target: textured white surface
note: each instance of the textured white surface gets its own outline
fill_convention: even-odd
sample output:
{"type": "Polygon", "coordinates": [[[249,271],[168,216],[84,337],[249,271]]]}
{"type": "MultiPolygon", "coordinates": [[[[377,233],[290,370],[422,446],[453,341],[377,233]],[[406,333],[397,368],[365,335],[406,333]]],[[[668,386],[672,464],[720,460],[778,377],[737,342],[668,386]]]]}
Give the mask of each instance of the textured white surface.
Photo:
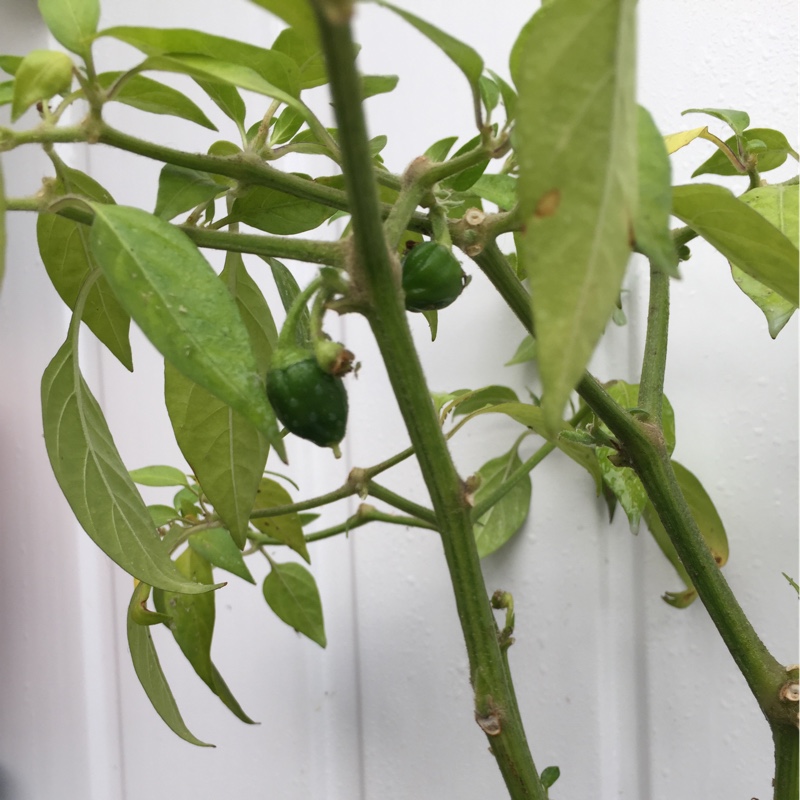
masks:
{"type": "MultiPolygon", "coordinates": [[[[502,797],[502,781],[472,716],[466,659],[440,547],[434,534],[377,526],[313,546],[312,558],[324,605],[329,645],[325,651],[289,630],[265,606],[259,590],[233,578],[218,600],[214,661],[258,727],[242,726],[198,681],[166,631],[155,631],[163,665],[190,728],[218,749],[196,749],[174,738],[152,711],[133,674],[123,633],[130,584],[79,531],[51,476],[40,434],[38,378],[65,334],[67,314],[45,277],[32,239],[33,219],[12,216],[9,271],[0,301],[0,364],[6,387],[0,398],[0,800],[254,797],[383,800],[502,797]]],[[[514,592],[518,629],[510,660],[536,764],[562,767],[555,798],[768,798],[772,749],[768,729],[700,603],[678,612],[658,598],[681,584],[646,532],[633,538],[619,516],[611,527],[586,475],[556,453],[534,472],[533,505],[526,529],[508,547],[484,561],[487,588],[514,592]]],[[[797,661],[797,600],[779,573],[797,571],[797,320],[773,343],[759,311],[731,284],[724,260],[698,244],[674,289],[667,391],[677,414],[677,457],[702,479],[727,526],[732,552],[725,573],[758,631],[780,660],[797,661]]],[[[699,117],[680,118],[683,107],[717,106],[747,109],[755,125],[784,129],[797,145],[796,3],[770,0],[757,8],[740,0],[724,4],[640,2],[640,97],[665,133],[699,124],[699,117]]],[[[397,92],[368,101],[370,132],[390,134],[385,160],[397,172],[438,137],[473,134],[466,82],[431,45],[380,8],[364,5],[358,23],[365,72],[402,75],[397,92]]],[[[423,319],[412,320],[432,390],[497,383],[536,387],[536,375],[526,367],[504,368],[523,333],[473,265],[474,282],[457,304],[441,315],[439,340],[431,346],[423,319]]],[[[292,469],[307,497],[337,487],[352,466],[368,466],[404,447],[408,442],[369,333],[361,320],[347,318],[342,335],[364,364],[358,380],[350,381],[351,425],[341,463],[301,442],[290,443],[292,469]]],[[[136,373],[131,376],[85,337],[84,362],[128,467],[182,462],[161,404],[161,364],[138,332],[133,337],[136,373]]],[[[106,2],[102,24],[195,25],[211,32],[270,43],[279,27],[249,3],[106,2]]],[[[489,66],[505,75],[508,50],[534,4],[425,3],[402,3],[479,48],[489,66]]],[[[641,263],[628,275],[627,328],[610,328],[591,366],[599,378],[636,379],[642,348],[647,285],[641,263]]],[[[103,182],[119,202],[153,207],[158,173],[156,165],[102,148],[63,153],[103,182]]],[[[483,418],[454,440],[453,451],[463,475],[509,448],[518,432],[512,422],[483,418]]],[[[114,123],[170,144],[204,151],[214,135],[183,123],[119,108],[109,114],[114,123]]],[[[21,52],[48,41],[28,2],[5,0],[0,52],[21,52]]],[[[4,159],[10,195],[34,192],[47,164],[31,149],[4,159]]],[[[420,481],[407,464],[386,475],[386,483],[427,503],[420,481]]],[[[712,145],[700,143],[673,158],[676,180],[684,180],[712,145]]],[[[99,57],[132,58],[132,51],[102,39],[99,57]]],[[[334,524],[353,511],[354,503],[339,503],[320,520],[334,524]]]]}

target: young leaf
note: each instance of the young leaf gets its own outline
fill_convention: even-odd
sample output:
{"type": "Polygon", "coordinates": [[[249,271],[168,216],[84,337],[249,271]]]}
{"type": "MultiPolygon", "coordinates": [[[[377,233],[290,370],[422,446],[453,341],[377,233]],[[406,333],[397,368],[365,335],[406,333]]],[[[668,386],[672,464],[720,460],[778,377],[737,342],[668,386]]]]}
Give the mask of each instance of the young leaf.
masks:
{"type": "MultiPolygon", "coordinates": [[[[249,518],[267,458],[268,446],[264,439],[250,422],[218,398],[191,380],[167,363],[165,367],[165,401],[178,445],[211,503],[240,548],[244,548],[249,518]]],[[[229,252],[221,278],[235,299],[238,311],[248,333],[259,376],[265,375],[277,334],[272,317],[263,295],[247,273],[240,254],[229,252]]]]}
{"type": "Polygon", "coordinates": [[[192,169],[166,164],[160,172],[156,206],[154,210],[155,215],[165,220],[170,220],[182,213],[189,211],[202,204],[210,202],[226,188],[214,181],[210,175],[192,169]]]}
{"type": "Polygon", "coordinates": [[[448,154],[458,138],[456,135],[451,137],[447,137],[437,141],[426,150],[424,155],[434,162],[442,162],[446,159],[448,154]]]}
{"type": "Polygon", "coordinates": [[[255,581],[245,562],[241,552],[228,531],[220,528],[197,532],[190,536],[188,542],[190,547],[210,563],[235,575],[255,585],[255,581]]]}
{"type": "MultiPolygon", "coordinates": [[[[269,264],[284,308],[287,312],[301,290],[290,270],[281,262],[273,258],[265,257],[264,260],[269,264]]],[[[310,341],[310,315],[306,308],[301,314],[296,331],[297,346],[303,346],[310,341]]]]}
{"type": "Polygon", "coordinates": [[[272,46],[272,50],[283,53],[293,59],[299,68],[299,80],[301,89],[307,89],[322,85],[328,82],[324,56],[317,36],[306,36],[299,30],[291,27],[281,31],[272,46]]]}
{"type": "MultiPolygon", "coordinates": [[[[245,714],[214,666],[211,659],[211,649],[215,617],[215,596],[213,592],[197,595],[182,595],[156,590],[153,594],[154,604],[157,610],[171,619],[168,625],[178,645],[197,674],[234,714],[242,721],[253,725],[253,721],[245,714]]],[[[209,563],[190,546],[179,557],[175,563],[186,578],[201,584],[207,584],[213,581],[212,569],[209,563]]]]}
{"type": "Polygon", "coordinates": [[[272,569],[263,582],[263,593],[267,603],[280,619],[324,648],[326,644],[326,639],[322,609],[319,593],[314,578],[302,565],[295,563],[279,564],[272,561],[272,569]]]}
{"type": "MultiPolygon", "coordinates": [[[[796,185],[779,185],[760,187],[745,193],[740,199],[760,214],[782,232],[797,248],[800,225],[798,211],[798,200],[800,196],[800,187],[796,185]]],[[[766,316],[769,332],[772,338],[776,337],[790,319],[797,307],[750,276],[731,262],[732,275],[737,285],[747,294],[766,316]]]]}
{"type": "Polygon", "coordinates": [[[798,305],[798,248],[784,234],[757,212],[724,188],[706,184],[677,186],[673,190],[673,213],[743,271],[794,305],[798,305]]]}
{"type": "Polygon", "coordinates": [[[303,116],[295,109],[291,107],[285,107],[277,119],[270,136],[270,144],[275,145],[282,144],[290,140],[300,129],[305,121],[303,116]]]}
{"type": "MultiPolygon", "coordinates": [[[[529,475],[520,481],[492,507],[474,523],[474,533],[479,557],[483,558],[499,549],[521,529],[529,512],[531,497],[531,480],[529,475]]],[[[474,498],[476,504],[504,483],[514,471],[522,466],[516,445],[507,453],[484,464],[477,473],[482,480],[474,498]]]]}
{"type": "MultiPolygon", "coordinates": [[[[756,166],[759,172],[765,172],[775,169],[783,164],[786,160],[788,155],[798,158],[796,151],[790,145],[785,135],[776,130],[760,128],[754,128],[744,132],[741,138],[745,144],[752,142],[762,142],[766,147],[756,153],[756,166]]],[[[692,174],[692,178],[703,174],[732,175],[742,175],[734,167],[727,156],[721,150],[716,149],[712,156],[705,161],[692,174]]],[[[733,136],[726,140],[725,144],[737,153],[737,137],[733,136]]]]}
{"type": "Polygon", "coordinates": [[[168,623],[170,620],[169,616],[152,611],[147,608],[147,601],[150,595],[151,587],[146,584],[140,582],[136,584],[133,597],[136,601],[131,604],[130,616],[133,622],[139,625],[143,625],[148,626],[158,624],[168,623]]]}
{"type": "Polygon", "coordinates": [[[517,196],[517,179],[513,176],[502,174],[484,174],[470,187],[470,191],[482,198],[496,204],[500,210],[510,210],[516,204],[517,196]]]}
{"type": "MultiPolygon", "coordinates": [[[[303,557],[306,562],[310,564],[310,559],[300,520],[296,512],[280,516],[255,518],[251,520],[252,525],[265,534],[284,543],[303,557]]],[[[268,478],[262,478],[254,504],[254,510],[269,509],[277,506],[290,505],[292,500],[288,492],[279,484],[268,478]]]]}
{"type": "Polygon", "coordinates": [[[134,482],[140,485],[156,487],[183,486],[189,486],[187,477],[182,471],[170,466],[160,466],[151,466],[129,471],[129,475],[134,482]]]}
{"type": "Polygon", "coordinates": [[[11,119],[15,121],[32,105],[41,100],[48,100],[55,95],[67,93],[72,83],[73,63],[69,57],[62,52],[43,50],[33,50],[24,57],[15,74],[11,119]]]}
{"type": "Polygon", "coordinates": [[[315,229],[333,214],[335,210],[312,201],[297,197],[278,190],[262,186],[253,186],[237,197],[232,206],[231,215],[237,220],[260,230],[277,235],[292,235],[315,229]]]}
{"type": "Polygon", "coordinates": [[[23,60],[23,56],[4,55],[0,55],[0,69],[10,75],[15,75],[19,67],[23,60]]]}
{"type": "MultiPolygon", "coordinates": [[[[73,310],[81,287],[88,276],[97,267],[89,247],[90,228],[59,215],[42,213],[37,217],[37,237],[40,255],[51,281],[64,302],[73,310]]],[[[120,361],[129,370],[133,369],[129,337],[130,317],[123,309],[105,278],[101,277],[92,285],[81,319],[97,337],[120,361]]],[[[58,194],[76,194],[97,202],[113,204],[114,200],[103,187],[87,175],[66,166],[60,166],[56,190],[58,194]]]]}
{"type": "Polygon", "coordinates": [[[92,41],[97,30],[100,14],[99,0],[38,0],[39,10],[48,28],[58,42],[72,52],[86,58],[90,52],[92,41]]]}
{"type": "Polygon", "coordinates": [[[468,80],[474,95],[479,97],[479,81],[483,71],[483,58],[471,47],[416,16],[393,5],[383,0],[375,0],[377,4],[389,9],[404,19],[444,52],[447,57],[461,70],[468,80]]]}
{"type": "Polygon", "coordinates": [[[97,545],[124,570],[145,583],[179,592],[202,592],[211,589],[187,582],[174,566],[164,545],[157,535],[149,514],[118,453],[100,408],[80,374],[74,350],[75,343],[69,338],[44,371],[41,391],[45,445],[57,482],[80,524],[97,545]]]}
{"type": "Polygon", "coordinates": [[[644,107],[638,106],[638,205],[633,224],[637,248],[648,258],[653,266],[670,275],[678,277],[678,256],[670,231],[670,220],[672,203],[671,190],[671,166],[663,138],[649,112],[644,107]]]}
{"type": "Polygon", "coordinates": [[[708,132],[707,126],[667,135],[664,138],[664,142],[668,155],[671,155],[696,139],[701,137],[708,132]]]}
{"type": "Polygon", "coordinates": [[[398,83],[399,77],[395,75],[366,75],[362,77],[362,99],[366,99],[373,96],[384,93],[388,93],[394,90],[398,83]]]}
{"type": "Polygon", "coordinates": [[[508,387],[497,385],[493,385],[461,394],[452,402],[451,409],[453,416],[466,415],[490,405],[519,402],[516,392],[508,387]]]}
{"type": "Polygon", "coordinates": [[[243,127],[245,122],[246,108],[244,101],[236,88],[232,85],[205,80],[200,77],[195,77],[195,81],[224,114],[234,121],[238,126],[243,127]]]}
{"type": "Polygon", "coordinates": [[[189,743],[204,747],[214,747],[196,738],[186,727],[163,672],[153,642],[149,627],[138,624],[134,621],[135,608],[141,601],[138,596],[140,587],[136,587],[129,606],[127,621],[127,639],[132,661],[137,677],[154,709],[174,733],[189,743]]]}
{"type": "MultiPolygon", "coordinates": [[[[463,192],[471,188],[474,184],[483,174],[488,165],[489,160],[487,159],[443,181],[442,185],[459,192],[463,192]]],[[[480,145],[481,141],[481,136],[476,136],[468,141],[463,145],[453,154],[453,158],[466,153],[480,145]]]]}
{"type": "Polygon", "coordinates": [[[557,781],[560,776],[560,769],[556,766],[548,766],[541,772],[541,783],[546,790],[552,787],[555,782],[557,781]]]}
{"type": "MultiPolygon", "coordinates": [[[[129,75],[110,99],[150,113],[174,116],[190,121],[209,129],[217,131],[216,127],[196,104],[182,93],[164,84],[141,75],[129,75]]],[[[97,79],[99,84],[107,90],[125,73],[119,72],[107,72],[99,75],[97,79]]]]}
{"type": "Polygon", "coordinates": [[[795,591],[800,595],[800,585],[786,573],[782,571],[783,576],[795,591]]]}
{"type": "Polygon", "coordinates": [[[506,112],[507,121],[510,122],[515,119],[518,99],[515,91],[506,81],[493,71],[487,70],[492,77],[499,88],[500,92],[506,112]]]}
{"type": "Polygon", "coordinates": [[[147,505],[147,508],[154,526],[159,528],[172,522],[176,519],[176,512],[174,508],[169,506],[159,504],[147,505]]]}
{"type": "Polygon", "coordinates": [[[500,90],[498,85],[491,78],[486,75],[481,75],[479,79],[479,87],[481,99],[488,113],[491,113],[498,105],[500,98],[500,90]]]}
{"type": "Polygon", "coordinates": [[[600,5],[594,0],[560,0],[542,7],[525,27],[512,52],[512,75],[520,93],[516,126],[519,172],[518,192],[525,228],[520,237],[522,258],[530,283],[537,340],[537,359],[544,390],[542,405],[548,427],[557,430],[564,407],[615,307],[630,251],[637,182],[636,170],[635,37],[635,0],[611,0],[600,5]]]}
{"type": "Polygon", "coordinates": [[[182,373],[240,413],[265,436],[283,459],[285,452],[274,415],[266,400],[266,396],[249,343],[248,334],[231,296],[192,242],[182,232],[165,222],[136,208],[94,205],[95,219],[91,229],[90,244],[92,252],[123,306],[161,353],[182,373]]]}
{"type": "Polygon", "coordinates": [[[7,105],[11,103],[13,99],[13,90],[14,82],[12,81],[0,82],[0,106],[7,105]]]}
{"type": "Polygon", "coordinates": [[[729,125],[736,135],[741,136],[750,124],[750,120],[749,115],[745,112],[728,109],[704,108],[693,108],[682,111],[682,116],[687,114],[694,113],[706,114],[722,121],[729,125]]]}
{"type": "Polygon", "coordinates": [[[528,334],[521,342],[512,358],[504,365],[507,366],[533,361],[536,357],[536,344],[535,339],[528,334]]]}

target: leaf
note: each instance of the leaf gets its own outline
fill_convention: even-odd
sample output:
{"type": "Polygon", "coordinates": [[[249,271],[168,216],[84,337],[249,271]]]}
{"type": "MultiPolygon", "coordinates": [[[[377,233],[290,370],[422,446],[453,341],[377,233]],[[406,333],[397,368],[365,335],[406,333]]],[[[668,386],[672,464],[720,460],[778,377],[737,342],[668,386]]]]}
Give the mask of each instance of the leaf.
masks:
{"type": "Polygon", "coordinates": [[[72,52],[86,58],[90,53],[92,41],[97,30],[100,14],[99,0],[38,0],[39,10],[49,30],[58,42],[72,52]]]}
{"type": "Polygon", "coordinates": [[[24,57],[16,71],[15,75],[11,117],[12,121],[16,121],[29,107],[39,101],[48,100],[58,94],[65,94],[71,86],[73,65],[71,59],[62,52],[43,50],[33,50],[24,57]]]}
{"type": "Polygon", "coordinates": [[[23,60],[23,56],[4,55],[0,55],[0,69],[10,75],[14,76],[23,60]]]}
{"type": "MultiPolygon", "coordinates": [[[[266,257],[263,260],[270,265],[271,269],[284,309],[288,312],[297,296],[301,290],[290,270],[281,262],[274,258],[266,257]]],[[[296,343],[302,347],[311,341],[310,325],[310,314],[306,308],[301,314],[296,329],[296,343]]]]}
{"type": "Polygon", "coordinates": [[[737,135],[741,136],[750,123],[749,115],[745,112],[728,109],[706,108],[693,108],[682,111],[682,116],[687,114],[694,113],[706,114],[722,121],[729,125],[737,135]]]}
{"type": "Polygon", "coordinates": [[[212,200],[223,191],[224,187],[215,182],[208,174],[192,169],[166,164],[160,172],[157,199],[154,214],[165,220],[170,220],[183,213],[212,200]]]}
{"type": "Polygon", "coordinates": [[[210,563],[235,575],[255,585],[255,581],[245,562],[241,552],[228,531],[220,528],[197,532],[191,535],[188,540],[189,546],[210,563]]]}
{"type": "Polygon", "coordinates": [[[442,162],[446,159],[448,154],[458,138],[456,135],[451,137],[447,137],[437,141],[426,150],[424,155],[428,157],[433,162],[442,162]]]}
{"type": "Polygon", "coordinates": [[[481,75],[479,79],[479,89],[482,102],[488,113],[491,113],[498,105],[500,97],[500,91],[498,86],[491,78],[486,75],[481,75]]]}
{"type": "Polygon", "coordinates": [[[434,309],[429,310],[424,310],[420,312],[425,319],[429,327],[431,336],[431,342],[435,341],[438,333],[438,311],[434,309]]]}
{"type": "MultiPolygon", "coordinates": [[[[485,160],[443,181],[441,185],[451,188],[456,191],[463,192],[471,188],[477,180],[481,177],[488,165],[489,160],[485,160]]],[[[468,152],[480,145],[481,139],[480,135],[469,140],[456,151],[451,158],[455,158],[468,152]]]]}
{"type": "Polygon", "coordinates": [[[238,126],[243,127],[245,122],[246,110],[245,104],[235,86],[222,83],[217,83],[197,77],[195,81],[224,114],[234,121],[238,126]]]}
{"type": "Polygon", "coordinates": [[[180,60],[185,56],[190,64],[195,56],[207,59],[207,63],[219,62],[244,68],[243,74],[251,72],[278,89],[294,97],[299,96],[299,71],[294,61],[283,53],[262,48],[236,40],[226,38],[195,30],[120,26],[104,30],[99,36],[109,36],[133,46],[150,57],[169,56],[180,60]]]}
{"type": "MultiPolygon", "coordinates": [[[[211,592],[199,595],[183,595],[155,590],[154,595],[154,605],[159,612],[170,617],[168,625],[181,650],[197,674],[234,714],[238,719],[253,725],[253,720],[248,717],[233,696],[211,660],[211,649],[215,619],[215,594],[211,592]]],[[[211,565],[198,553],[189,546],[175,562],[187,579],[203,584],[211,583],[213,579],[211,565]]]]}
{"type": "Polygon", "coordinates": [[[285,107],[277,119],[274,127],[270,136],[270,144],[275,145],[282,144],[290,140],[300,129],[305,121],[303,116],[295,109],[291,107],[285,107]]]}
{"type": "Polygon", "coordinates": [[[529,333],[521,342],[512,358],[504,366],[508,366],[536,360],[536,344],[534,339],[529,333]]]}
{"type": "MultiPolygon", "coordinates": [[[[253,424],[220,399],[183,375],[171,365],[165,364],[165,402],[178,445],[202,487],[203,491],[241,549],[245,546],[249,518],[267,459],[268,445],[253,424]]],[[[247,273],[240,253],[228,253],[221,278],[235,300],[237,309],[247,331],[259,376],[265,376],[277,334],[269,309],[257,286],[247,273]]]]}
{"type": "Polygon", "coordinates": [[[129,471],[129,474],[132,480],[140,485],[155,487],[176,486],[187,486],[189,485],[186,475],[180,470],[170,466],[151,466],[129,471]]]}
{"type": "Polygon", "coordinates": [[[794,580],[786,573],[782,572],[781,574],[796,591],[800,596],[800,585],[794,580]]]}
{"type": "Polygon", "coordinates": [[[278,190],[260,186],[252,186],[237,197],[231,209],[231,216],[241,222],[266,232],[278,235],[292,235],[315,229],[334,213],[333,209],[310,200],[297,197],[278,190]]]}
{"type": "Polygon", "coordinates": [[[137,598],[138,586],[132,597],[128,611],[127,626],[127,639],[132,661],[137,677],[154,709],[174,733],[189,743],[204,747],[214,747],[196,738],[186,727],[163,672],[153,643],[149,628],[136,623],[133,618],[135,606],[141,601],[137,598]]]}
{"type": "Polygon", "coordinates": [[[498,405],[504,403],[511,403],[520,402],[516,392],[509,387],[497,385],[491,385],[477,390],[460,393],[452,402],[450,410],[456,416],[470,414],[489,405],[498,405]]]}
{"type": "Polygon", "coordinates": [[[519,93],[516,128],[519,171],[518,193],[524,227],[520,257],[529,278],[537,340],[537,359],[543,386],[542,406],[548,426],[555,430],[559,426],[562,412],[614,310],[630,252],[633,217],[636,206],[636,109],[634,89],[635,61],[635,0],[560,0],[540,8],[525,27],[512,52],[512,74],[519,93]]]}
{"type": "Polygon", "coordinates": [[[542,784],[545,790],[550,789],[560,776],[560,769],[556,766],[547,766],[542,772],[540,778],[542,784]]]}
{"type": "Polygon", "coordinates": [[[95,218],[90,237],[91,250],[122,305],[160,352],[182,373],[240,413],[265,436],[283,459],[285,452],[249,343],[247,332],[230,295],[198,250],[185,234],[162,220],[136,208],[94,205],[95,218]]]}
{"type": "Polygon", "coordinates": [[[632,534],[638,533],[641,516],[648,501],[646,492],[639,478],[631,468],[615,466],[608,458],[617,452],[613,448],[600,446],[595,451],[605,487],[610,490],[625,512],[628,518],[632,534]]]}
{"type": "Polygon", "coordinates": [[[670,229],[670,221],[672,204],[671,187],[671,166],[663,138],[649,112],[644,107],[638,106],[638,205],[633,224],[637,248],[648,258],[654,267],[674,277],[678,277],[678,257],[670,229]]]}
{"type": "Polygon", "coordinates": [[[395,75],[366,75],[362,77],[362,99],[366,99],[373,96],[393,91],[396,87],[399,81],[399,77],[395,75]]]}
{"type": "Polygon", "coordinates": [[[328,80],[324,56],[316,32],[311,36],[304,35],[300,30],[290,27],[282,31],[273,43],[272,50],[283,53],[291,58],[298,65],[300,89],[307,89],[326,84],[328,80]]]}
{"type": "Polygon", "coordinates": [[[13,97],[13,91],[14,81],[0,82],[0,106],[11,104],[13,97]]]}
{"type": "MultiPolygon", "coordinates": [[[[174,116],[190,121],[209,129],[217,131],[216,127],[196,104],[185,95],[169,86],[141,75],[129,75],[109,100],[122,103],[149,113],[174,116]]],[[[107,72],[99,75],[97,79],[99,84],[106,89],[110,88],[125,72],[107,72]]]]}
{"type": "Polygon", "coordinates": [[[41,392],[45,445],[57,482],[80,524],[97,545],[125,571],[147,584],[182,592],[201,592],[209,589],[186,581],[175,567],[157,534],[149,514],[118,453],[100,408],[80,374],[72,340],[68,339],[44,371],[41,392]]]}
{"type": "Polygon", "coordinates": [[[147,601],[150,595],[151,587],[144,583],[138,582],[135,587],[134,594],[134,598],[136,602],[132,603],[130,614],[131,620],[138,625],[143,625],[147,626],[166,623],[171,619],[166,615],[155,612],[147,608],[147,601]]]}
{"type": "MultiPolygon", "coordinates": [[[[672,465],[678,483],[701,533],[715,560],[720,567],[727,562],[729,554],[728,540],[723,524],[710,498],[697,478],[689,470],[673,460],[672,465]]],[[[686,592],[668,592],[662,597],[666,602],[679,608],[684,608],[693,602],[697,595],[692,583],[671,541],[652,504],[648,503],[644,510],[643,516],[654,538],[687,587],[686,592]]]]}
{"type": "Polygon", "coordinates": [[[326,638],[320,597],[313,576],[302,565],[295,563],[280,564],[273,562],[271,571],[266,577],[263,584],[263,592],[266,602],[281,620],[322,647],[326,647],[326,638]]]}
{"type": "MultiPolygon", "coordinates": [[[[90,230],[87,226],[55,214],[41,213],[37,219],[37,237],[40,255],[52,283],[60,296],[70,309],[74,309],[80,289],[88,276],[97,268],[89,246],[90,230]]],[[[133,369],[129,337],[130,317],[123,309],[105,278],[101,277],[92,285],[81,319],[97,337],[120,361],[129,371],[133,369]]],[[[103,203],[114,203],[113,199],[104,188],[86,174],[61,165],[55,191],[59,194],[75,194],[103,203]]]]}
{"type": "MultiPolygon", "coordinates": [[[[302,556],[306,562],[311,563],[299,516],[295,511],[291,513],[279,516],[253,518],[250,523],[264,534],[280,541],[302,556]]],[[[292,504],[292,499],[288,492],[278,483],[268,478],[262,478],[253,506],[253,510],[264,510],[280,506],[292,504]]]]}
{"type": "Polygon", "coordinates": [[[673,190],[673,213],[743,271],[793,304],[798,305],[798,248],[779,230],[756,211],[722,187],[706,184],[677,186],[673,190]]]}
{"type": "Polygon", "coordinates": [[[702,138],[704,134],[708,134],[708,128],[705,126],[686,131],[680,132],[664,136],[664,141],[668,155],[672,155],[673,153],[687,145],[691,142],[698,138],[702,138]]]}
{"type": "MultiPolygon", "coordinates": [[[[521,529],[529,512],[531,497],[531,480],[529,474],[519,482],[481,517],[474,522],[474,533],[479,557],[483,558],[499,549],[521,529]]],[[[481,479],[481,483],[474,497],[476,505],[507,481],[509,477],[514,471],[522,466],[516,445],[507,453],[484,464],[477,473],[481,479]]]]}
{"type": "Polygon", "coordinates": [[[155,527],[161,527],[170,523],[176,519],[176,513],[175,509],[169,506],[156,504],[146,506],[155,527]]]}
{"type": "Polygon", "coordinates": [[[503,79],[499,75],[489,69],[488,72],[492,77],[498,86],[506,112],[507,120],[510,122],[515,118],[518,99],[517,95],[513,88],[503,79]]]}
{"type": "MultiPolygon", "coordinates": [[[[800,196],[800,188],[797,184],[759,187],[743,194],[740,199],[760,214],[789,238],[793,245],[798,246],[798,230],[800,226],[798,211],[798,200],[800,196]]],[[[796,306],[763,285],[731,263],[732,275],[737,285],[747,294],[766,316],[770,335],[775,339],[796,310],[796,306]]]]}
{"type": "Polygon", "coordinates": [[[288,25],[297,29],[305,38],[316,38],[318,34],[316,22],[310,3],[306,0],[252,0],[258,5],[285,21],[288,25]]]}
{"type": "MultiPolygon", "coordinates": [[[[759,172],[766,172],[774,169],[782,165],[790,154],[797,158],[797,154],[789,143],[785,135],[776,130],[760,128],[754,128],[744,132],[741,137],[745,144],[761,141],[766,147],[755,154],[757,158],[756,166],[759,172]]],[[[703,174],[732,175],[742,175],[735,168],[726,155],[720,150],[716,149],[712,156],[705,161],[692,174],[692,178],[703,174]]],[[[737,136],[732,136],[724,142],[735,154],[738,149],[737,136]]]]}
{"type": "Polygon", "coordinates": [[[375,0],[376,4],[391,10],[415,28],[443,51],[446,56],[460,69],[467,79],[475,96],[479,95],[479,82],[484,66],[482,57],[471,47],[416,16],[393,5],[383,0],[375,0]]]}
{"type": "Polygon", "coordinates": [[[494,174],[488,175],[484,174],[470,187],[470,191],[498,206],[500,210],[510,210],[516,204],[517,196],[517,178],[504,174],[494,174]]]}

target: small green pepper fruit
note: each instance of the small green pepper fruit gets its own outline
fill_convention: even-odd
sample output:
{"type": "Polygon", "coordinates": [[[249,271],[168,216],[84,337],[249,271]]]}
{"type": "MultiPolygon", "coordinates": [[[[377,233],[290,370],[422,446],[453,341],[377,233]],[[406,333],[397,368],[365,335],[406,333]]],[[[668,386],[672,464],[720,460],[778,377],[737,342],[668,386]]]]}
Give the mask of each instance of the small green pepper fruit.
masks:
{"type": "Polygon", "coordinates": [[[413,247],[405,256],[402,263],[402,285],[405,295],[405,306],[407,310],[417,312],[436,310],[444,308],[452,303],[459,297],[465,285],[464,274],[459,263],[449,248],[437,242],[429,241],[413,247]]]}
{"type": "Polygon", "coordinates": [[[267,396],[278,419],[290,432],[323,447],[331,447],[338,458],[339,450],[338,446],[345,434],[348,412],[348,399],[342,379],[323,370],[318,363],[313,351],[295,347],[289,348],[279,348],[274,353],[266,382],[267,396]]]}

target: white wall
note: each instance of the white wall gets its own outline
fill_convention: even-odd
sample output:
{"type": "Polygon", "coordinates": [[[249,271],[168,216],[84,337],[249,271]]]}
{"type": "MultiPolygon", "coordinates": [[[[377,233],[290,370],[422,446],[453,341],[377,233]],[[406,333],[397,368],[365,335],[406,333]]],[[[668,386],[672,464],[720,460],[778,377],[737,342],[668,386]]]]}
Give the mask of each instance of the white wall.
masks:
{"type": "MultiPolygon", "coordinates": [[[[267,610],[259,590],[234,579],[219,596],[214,658],[226,680],[259,727],[242,726],[198,681],[166,631],[155,631],[163,664],[189,727],[217,750],[197,749],[175,738],[152,711],[132,672],[124,636],[124,616],[132,581],[109,564],[73,521],[50,472],[41,437],[38,378],[66,334],[67,313],[46,279],[33,242],[34,219],[13,215],[7,277],[0,300],[0,509],[0,800],[251,797],[386,800],[504,796],[502,781],[472,716],[467,664],[440,546],[434,534],[377,526],[313,546],[313,568],[323,599],[329,645],[325,651],[290,631],[267,610]]],[[[700,603],[678,612],[659,598],[681,584],[646,532],[634,538],[621,518],[611,526],[585,475],[557,453],[534,472],[533,505],[525,532],[483,564],[488,588],[514,592],[518,629],[510,660],[536,764],[562,767],[555,798],[769,798],[772,746],[767,727],[700,603]]],[[[667,389],[678,419],[677,457],[702,479],[726,524],[732,549],[726,576],[767,646],[785,663],[797,661],[797,598],[779,573],[797,574],[797,321],[772,342],[759,311],[732,285],[723,259],[698,244],[675,285],[667,389]]],[[[704,4],[642,0],[639,95],[665,133],[700,124],[679,115],[683,107],[716,106],[747,109],[755,125],[782,128],[797,142],[795,2],[704,4]]],[[[375,6],[364,5],[358,21],[364,71],[402,75],[396,93],[368,101],[371,132],[391,135],[385,158],[396,172],[435,139],[451,134],[471,135],[471,111],[464,81],[430,45],[375,6]]],[[[439,340],[431,346],[422,319],[413,327],[434,391],[501,382],[523,391],[537,382],[532,369],[502,367],[522,337],[522,330],[473,267],[474,282],[458,303],[441,315],[439,340]]],[[[364,365],[357,381],[350,380],[351,423],[341,463],[298,440],[290,445],[293,472],[307,497],[339,485],[352,466],[369,466],[408,442],[369,332],[358,319],[346,318],[341,335],[364,365]]],[[[83,362],[128,466],[182,462],[161,404],[161,364],[151,347],[134,332],[135,374],[130,376],[86,335],[83,362]]],[[[148,0],[134,5],[105,1],[103,24],[195,25],[211,32],[269,43],[280,29],[274,20],[246,2],[223,4],[148,0]]],[[[507,52],[534,3],[409,3],[403,4],[479,48],[489,66],[507,75],[507,52]]],[[[647,280],[641,263],[628,276],[627,327],[609,329],[591,367],[601,379],[636,379],[643,343],[647,280]]],[[[64,158],[94,175],[121,202],[153,207],[158,166],[104,149],[64,148],[64,158]]],[[[510,422],[485,418],[453,440],[454,455],[464,475],[509,447],[517,431],[510,422]]],[[[145,137],[203,151],[213,139],[187,123],[154,118],[122,108],[109,117],[145,137]]],[[[47,34],[25,0],[5,0],[0,51],[18,53],[47,45],[47,34]]],[[[48,166],[34,149],[4,157],[9,194],[31,193],[48,166]]],[[[386,483],[425,502],[424,488],[406,464],[387,476],[386,483]]],[[[674,157],[676,180],[684,180],[711,145],[701,144],[674,157]]],[[[133,53],[104,39],[99,58],[131,60],[133,53]]],[[[349,514],[354,505],[342,502],[322,518],[332,524],[349,514]]]]}

